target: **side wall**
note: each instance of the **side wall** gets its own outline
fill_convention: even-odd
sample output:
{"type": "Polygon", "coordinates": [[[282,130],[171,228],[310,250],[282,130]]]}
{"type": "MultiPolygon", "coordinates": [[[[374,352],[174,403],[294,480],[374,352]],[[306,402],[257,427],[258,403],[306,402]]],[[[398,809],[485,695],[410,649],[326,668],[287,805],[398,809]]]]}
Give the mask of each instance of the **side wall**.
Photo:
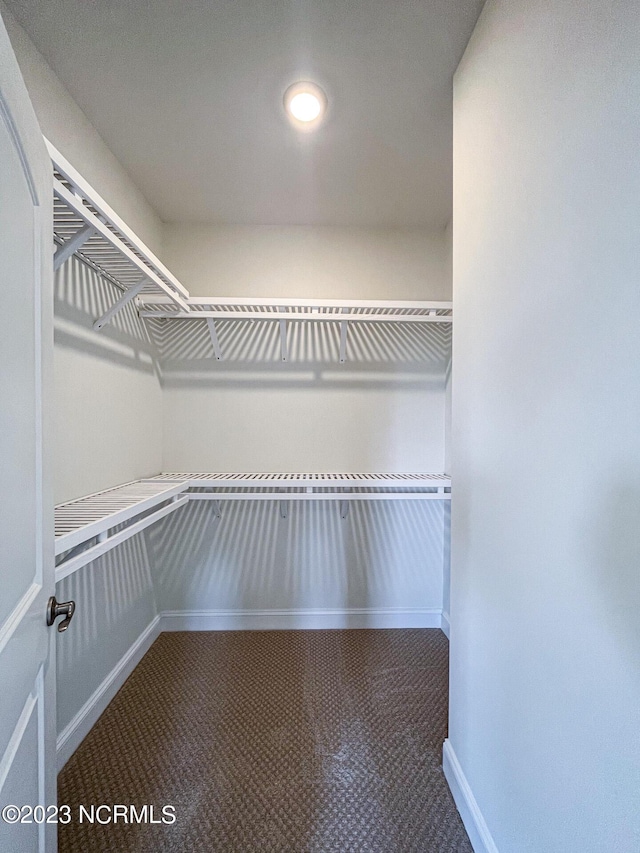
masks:
{"type": "Polygon", "coordinates": [[[92,329],[92,321],[107,309],[121,294],[111,285],[75,258],[62,265],[55,278],[54,374],[55,390],[55,502],[59,503],[133,480],[159,473],[162,467],[162,391],[156,349],[147,329],[132,306],[128,306],[99,334],[92,329]]]}
{"type": "MultiPolygon", "coordinates": [[[[162,438],[161,417],[161,388],[154,346],[132,306],[128,306],[101,334],[93,331],[90,324],[117,296],[113,287],[76,259],[71,259],[56,274],[54,295],[55,465],[56,503],[156,473],[161,469],[162,438]]],[[[76,744],[74,726],[94,722],[85,706],[157,614],[145,531],[55,586],[58,600],[76,600],[77,609],[72,630],[58,636],[58,729],[66,746],[65,758],[76,744]]]]}
{"type": "MultiPolygon", "coordinates": [[[[444,505],[444,549],[443,572],[443,615],[442,626],[445,633],[450,634],[450,576],[451,572],[450,555],[451,529],[451,503],[444,505]]],[[[445,473],[450,474],[452,465],[451,447],[452,443],[452,367],[451,358],[449,358],[445,368],[445,382],[444,469],[445,473]]],[[[451,219],[445,231],[447,267],[447,279],[452,282],[453,250],[453,223],[451,219]]]]}
{"type": "MultiPolygon", "coordinates": [[[[100,335],[93,332],[90,324],[119,294],[76,260],[65,264],[56,276],[55,377],[56,420],[55,435],[56,459],[55,502],[58,503],[161,470],[161,392],[154,347],[146,329],[132,310],[100,335]]],[[[148,244],[153,249],[160,249],[162,237],[160,220],[25,33],[0,0],[0,9],[43,132],[148,244]]]]}
{"type": "Polygon", "coordinates": [[[488,0],[455,79],[454,134],[454,237],[453,474],[455,482],[452,539],[450,740],[445,751],[448,773],[478,850],[498,850],[502,853],[631,853],[638,850],[640,770],[640,632],[637,625],[640,606],[640,382],[640,300],[638,248],[640,180],[637,131],[640,126],[640,11],[633,1],[568,3],[563,0],[488,0]]]}
{"type": "MultiPolygon", "coordinates": [[[[123,313],[101,334],[94,333],[90,324],[117,296],[112,287],[75,258],[58,270],[55,283],[54,411],[55,503],[62,502],[159,471],[162,465],[161,390],[155,349],[146,329],[132,309],[123,313]]],[[[131,662],[145,647],[136,643],[157,615],[145,534],[134,538],[56,586],[58,600],[73,598],[78,606],[71,631],[57,635],[58,730],[61,760],[65,760],[95,719],[96,710],[104,706],[125,670],[117,670],[124,660],[131,662]],[[102,706],[91,701],[100,690],[102,706]]],[[[10,13],[0,7],[43,132],[152,248],[158,248],[161,236],[160,221],[10,13]]]]}
{"type": "MultiPolygon", "coordinates": [[[[346,364],[339,364],[339,327],[288,324],[289,361],[281,362],[278,325],[235,326],[217,324],[224,360],[216,362],[204,322],[182,329],[174,322],[157,336],[163,357],[164,469],[168,471],[442,471],[444,467],[445,373],[450,345],[449,328],[350,327],[346,364]]],[[[190,535],[181,541],[168,534],[169,547],[158,556],[158,594],[163,610],[223,609],[228,611],[357,610],[442,610],[443,508],[441,503],[353,504],[345,520],[336,504],[292,505],[285,520],[276,505],[226,504],[218,520],[210,504],[188,508],[190,535]],[[178,585],[172,577],[172,566],[185,565],[178,585]]],[[[449,299],[445,232],[331,228],[188,227],[165,226],[165,258],[194,295],[310,296],[324,298],[449,299]]],[[[178,516],[166,525],[183,524],[178,516]]]]}

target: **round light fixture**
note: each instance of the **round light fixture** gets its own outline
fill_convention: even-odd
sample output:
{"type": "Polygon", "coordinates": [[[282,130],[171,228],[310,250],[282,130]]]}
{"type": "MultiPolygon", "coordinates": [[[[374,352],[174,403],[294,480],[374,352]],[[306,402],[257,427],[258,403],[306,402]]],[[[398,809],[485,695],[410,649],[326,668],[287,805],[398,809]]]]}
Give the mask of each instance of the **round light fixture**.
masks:
{"type": "Polygon", "coordinates": [[[309,92],[301,92],[293,96],[289,104],[289,109],[292,115],[300,121],[307,122],[312,121],[317,118],[321,110],[321,105],[316,95],[309,92]]]}
{"type": "Polygon", "coordinates": [[[310,131],[316,129],[323,119],[326,110],[327,102],[326,95],[320,87],[313,83],[306,81],[291,84],[284,94],[284,107],[291,123],[298,129],[304,131],[310,131]]]}

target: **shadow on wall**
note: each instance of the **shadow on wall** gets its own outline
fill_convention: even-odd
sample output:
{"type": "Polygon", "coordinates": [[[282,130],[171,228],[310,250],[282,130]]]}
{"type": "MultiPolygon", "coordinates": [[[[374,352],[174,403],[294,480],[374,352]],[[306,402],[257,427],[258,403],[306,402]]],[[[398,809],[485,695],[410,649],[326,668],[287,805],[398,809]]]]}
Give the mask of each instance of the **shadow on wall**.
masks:
{"type": "MultiPolygon", "coordinates": [[[[349,324],[347,347],[347,364],[360,364],[369,367],[398,366],[443,374],[451,347],[451,326],[447,324],[429,324],[363,323],[349,324]]],[[[186,370],[217,364],[206,320],[168,320],[148,319],[149,328],[164,366],[170,370],[186,370]]],[[[282,363],[280,333],[278,321],[216,321],[216,331],[225,365],[267,364],[282,363]]],[[[336,322],[287,322],[288,365],[339,364],[340,346],[340,324],[336,322]]]]}
{"type": "Polygon", "coordinates": [[[54,288],[55,344],[73,348],[116,364],[149,373],[157,373],[158,350],[145,322],[139,317],[134,305],[129,303],[98,333],[92,327],[94,321],[105,313],[122,295],[122,291],[74,256],[56,272],[54,288]]]}
{"type": "MultiPolygon", "coordinates": [[[[121,365],[136,368],[145,372],[158,372],[157,360],[167,372],[180,372],[180,381],[188,384],[190,375],[208,371],[214,376],[245,369],[247,365],[272,370],[275,363],[290,371],[330,365],[340,369],[340,324],[336,322],[287,322],[287,363],[282,363],[280,331],[278,322],[217,321],[216,330],[223,356],[222,363],[216,360],[206,321],[141,319],[131,302],[98,333],[91,326],[123,294],[118,288],[76,257],[62,265],[55,278],[55,340],[57,344],[76,349],[121,365]]],[[[450,358],[452,332],[449,324],[350,323],[348,334],[346,370],[371,369],[414,372],[423,375],[438,375],[440,382],[450,358]]]]}
{"type": "Polygon", "coordinates": [[[443,501],[373,502],[351,501],[346,519],[341,517],[340,502],[288,502],[284,519],[280,512],[282,501],[222,502],[218,518],[215,502],[193,502],[146,532],[154,571],[159,610],[277,610],[398,608],[439,610],[442,605],[443,529],[443,501]]]}
{"type": "Polygon", "coordinates": [[[151,571],[146,539],[142,536],[135,536],[90,564],[56,584],[56,597],[61,601],[76,600],[76,610],[70,630],[57,636],[58,732],[62,731],[138,638],[141,632],[151,621],[156,613],[151,571]]]}
{"type": "Polygon", "coordinates": [[[598,591],[597,600],[600,608],[608,610],[606,617],[611,637],[615,642],[630,672],[640,672],[640,635],[638,631],[638,614],[640,607],[640,528],[637,521],[640,516],[640,490],[636,481],[619,481],[602,496],[584,529],[580,541],[588,545],[583,558],[596,577],[598,591]]]}

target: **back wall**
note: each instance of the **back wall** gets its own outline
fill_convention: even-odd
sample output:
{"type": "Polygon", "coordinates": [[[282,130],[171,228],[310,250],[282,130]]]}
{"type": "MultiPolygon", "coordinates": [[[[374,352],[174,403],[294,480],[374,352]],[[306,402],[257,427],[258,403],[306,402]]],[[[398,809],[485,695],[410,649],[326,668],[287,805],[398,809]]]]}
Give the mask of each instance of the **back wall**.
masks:
{"type": "MultiPolygon", "coordinates": [[[[156,331],[162,356],[164,452],[164,470],[279,471],[440,471],[444,469],[444,379],[450,339],[448,327],[350,327],[346,364],[340,365],[338,324],[288,324],[289,361],[281,362],[278,324],[217,324],[224,360],[215,362],[205,323],[172,321],[156,331]]],[[[164,232],[165,260],[194,295],[436,300],[450,299],[445,231],[312,227],[267,228],[166,225],[164,232]]]]}

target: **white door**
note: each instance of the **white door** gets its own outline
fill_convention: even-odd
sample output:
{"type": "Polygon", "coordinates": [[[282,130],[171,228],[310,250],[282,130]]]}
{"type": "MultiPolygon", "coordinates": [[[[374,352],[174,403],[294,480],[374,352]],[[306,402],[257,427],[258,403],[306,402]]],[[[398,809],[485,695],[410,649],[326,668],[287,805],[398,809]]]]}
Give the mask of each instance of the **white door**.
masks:
{"type": "Polygon", "coordinates": [[[50,160],[3,24],[0,18],[0,851],[14,853],[56,850],[56,824],[40,823],[40,811],[21,810],[18,824],[10,806],[56,805],[55,740],[55,631],[46,626],[47,601],[54,591],[53,515],[49,453],[42,440],[47,431],[49,373],[52,366],[52,181],[50,160]]]}

